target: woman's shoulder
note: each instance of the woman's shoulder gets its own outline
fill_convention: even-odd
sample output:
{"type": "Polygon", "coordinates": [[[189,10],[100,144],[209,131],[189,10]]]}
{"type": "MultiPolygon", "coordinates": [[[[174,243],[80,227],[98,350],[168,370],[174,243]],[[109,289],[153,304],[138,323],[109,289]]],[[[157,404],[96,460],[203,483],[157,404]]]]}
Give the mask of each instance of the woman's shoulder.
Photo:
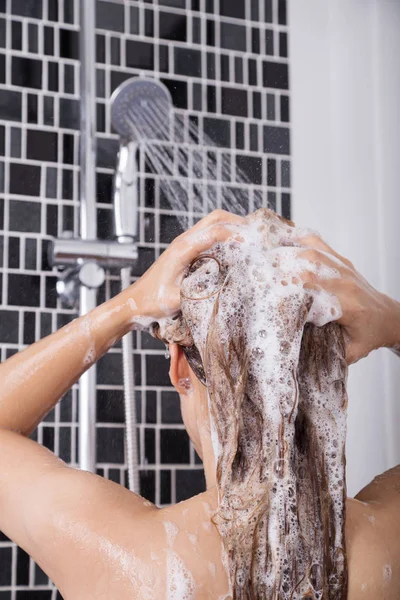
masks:
{"type": "Polygon", "coordinates": [[[391,509],[384,503],[371,497],[369,500],[348,498],[346,505],[346,542],[348,563],[349,585],[348,600],[374,600],[378,598],[384,598],[388,600],[397,600],[400,596],[400,525],[398,517],[394,519],[391,509]]]}
{"type": "Polygon", "coordinates": [[[213,516],[217,503],[216,491],[213,489],[172,506],[161,509],[153,515],[154,519],[163,525],[165,533],[165,551],[167,559],[167,577],[171,586],[171,580],[179,569],[185,581],[191,581],[195,591],[194,597],[199,600],[213,598],[218,600],[228,598],[229,587],[226,569],[225,570],[222,543],[217,529],[212,521],[213,516]],[[176,569],[170,566],[176,564],[176,569]]]}

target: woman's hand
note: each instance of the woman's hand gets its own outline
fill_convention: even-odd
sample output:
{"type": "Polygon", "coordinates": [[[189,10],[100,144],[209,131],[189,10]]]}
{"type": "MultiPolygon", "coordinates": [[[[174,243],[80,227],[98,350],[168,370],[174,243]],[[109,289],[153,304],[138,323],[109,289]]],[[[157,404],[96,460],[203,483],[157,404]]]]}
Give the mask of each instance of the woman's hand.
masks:
{"type": "Polygon", "coordinates": [[[149,317],[155,320],[161,318],[173,315],[179,311],[180,305],[180,286],[186,269],[191,262],[195,258],[202,252],[213,246],[216,242],[225,240],[235,234],[235,228],[245,223],[245,218],[220,210],[215,210],[200,221],[193,227],[176,238],[152,266],[148,270],[127,292],[131,294],[137,306],[136,314],[142,317],[149,317]]]}
{"type": "Polygon", "coordinates": [[[328,266],[339,271],[340,277],[332,279],[323,279],[310,272],[305,272],[303,278],[305,282],[304,287],[314,289],[323,289],[335,295],[341,304],[342,314],[338,321],[345,329],[347,345],[346,353],[348,365],[354,363],[366,356],[373,350],[383,347],[396,348],[400,342],[400,303],[377,291],[359,274],[352,263],[338,254],[318,236],[313,235],[297,240],[300,245],[306,248],[300,253],[300,257],[311,262],[328,266]]]}

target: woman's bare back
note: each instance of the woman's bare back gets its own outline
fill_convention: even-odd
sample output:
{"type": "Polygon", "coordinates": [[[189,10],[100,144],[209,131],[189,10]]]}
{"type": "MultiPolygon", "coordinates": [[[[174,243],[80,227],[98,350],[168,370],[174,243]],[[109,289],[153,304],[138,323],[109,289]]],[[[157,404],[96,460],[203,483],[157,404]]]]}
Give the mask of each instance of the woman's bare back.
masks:
{"type": "MultiPolygon", "coordinates": [[[[111,482],[97,482],[101,487],[94,502],[90,493],[85,501],[64,506],[58,515],[53,513],[51,521],[51,538],[58,546],[57,556],[42,545],[43,555],[51,556],[51,568],[46,559],[42,565],[57,576],[53,577],[63,593],[64,600],[85,600],[90,598],[128,600],[230,600],[228,579],[224,565],[224,554],[219,534],[211,519],[216,506],[216,492],[214,488],[191,499],[161,510],[141,499],[142,509],[138,518],[138,498],[111,482]]],[[[398,600],[400,593],[400,560],[398,526],[393,520],[391,510],[378,501],[364,501],[348,499],[346,533],[349,574],[349,589],[348,600],[398,600]]],[[[95,478],[86,473],[90,487],[95,478]]]]}
{"type": "MultiPolygon", "coordinates": [[[[160,509],[119,485],[89,473],[69,468],[46,449],[15,433],[0,429],[0,444],[4,450],[0,458],[5,467],[0,470],[0,486],[8,491],[0,500],[0,528],[36,560],[58,587],[65,600],[88,600],[93,598],[111,600],[229,600],[229,589],[219,534],[212,521],[212,515],[217,505],[216,487],[175,506],[160,509]]],[[[397,600],[400,596],[400,523],[398,517],[400,505],[400,468],[395,468],[378,477],[358,494],[358,500],[347,499],[346,537],[349,572],[349,600],[397,600]]]]}

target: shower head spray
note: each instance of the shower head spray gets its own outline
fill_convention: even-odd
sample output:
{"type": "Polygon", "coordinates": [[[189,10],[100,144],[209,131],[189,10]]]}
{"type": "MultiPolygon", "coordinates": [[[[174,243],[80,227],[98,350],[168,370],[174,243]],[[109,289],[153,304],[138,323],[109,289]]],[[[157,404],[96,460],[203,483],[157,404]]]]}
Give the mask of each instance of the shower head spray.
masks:
{"type": "Polygon", "coordinates": [[[164,84],[151,79],[133,77],[121,84],[114,92],[111,98],[111,118],[113,127],[124,141],[135,141],[140,142],[142,138],[152,137],[150,138],[164,137],[168,129],[169,118],[172,106],[171,94],[164,84]]]}

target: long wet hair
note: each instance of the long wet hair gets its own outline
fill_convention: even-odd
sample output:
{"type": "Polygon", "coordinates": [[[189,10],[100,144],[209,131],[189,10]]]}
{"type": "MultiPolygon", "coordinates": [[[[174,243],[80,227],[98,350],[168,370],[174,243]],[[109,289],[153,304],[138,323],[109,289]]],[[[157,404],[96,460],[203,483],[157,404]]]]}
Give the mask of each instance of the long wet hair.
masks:
{"type": "MultiPolygon", "coordinates": [[[[332,322],[320,328],[306,322],[311,302],[305,301],[299,310],[297,326],[302,331],[301,348],[298,362],[287,376],[292,378],[296,392],[295,410],[284,415],[278,425],[269,418],[268,406],[255,392],[252,359],[248,351],[245,321],[241,327],[219,318],[221,299],[224,293],[223,288],[215,297],[205,345],[201,353],[194,343],[191,327],[198,316],[190,302],[182,302],[182,313],[165,327],[162,336],[158,327],[154,327],[154,334],[166,341],[180,343],[194,372],[207,388],[212,423],[216,429],[220,449],[216,467],[216,479],[219,501],[213,520],[220,533],[226,554],[233,600],[302,600],[309,597],[318,600],[345,600],[347,596],[347,567],[344,535],[346,491],[344,433],[347,402],[346,387],[347,370],[343,334],[340,326],[332,322]],[[279,470],[285,462],[289,464],[293,482],[279,495],[279,470]],[[285,440],[287,427],[294,427],[293,446],[289,446],[285,440]],[[267,448],[277,438],[277,447],[267,448]],[[277,555],[276,547],[280,548],[281,555],[277,555]]],[[[264,213],[264,219],[277,219],[276,215],[268,211],[264,213]]]]}

